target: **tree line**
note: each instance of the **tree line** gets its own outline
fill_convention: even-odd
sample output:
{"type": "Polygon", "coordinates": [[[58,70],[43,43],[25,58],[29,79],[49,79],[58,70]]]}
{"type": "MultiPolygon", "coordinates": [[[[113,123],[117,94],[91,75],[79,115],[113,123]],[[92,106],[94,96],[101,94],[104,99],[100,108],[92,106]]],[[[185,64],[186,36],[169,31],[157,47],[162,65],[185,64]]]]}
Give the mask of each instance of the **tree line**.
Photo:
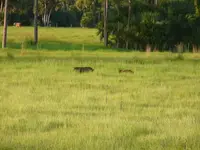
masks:
{"type": "MultiPolygon", "coordinates": [[[[194,52],[198,51],[200,43],[200,0],[8,0],[8,15],[7,24],[12,26],[14,22],[21,22],[23,26],[37,25],[44,26],[69,27],[84,27],[97,28],[101,40],[104,40],[104,45],[117,48],[136,49],[151,51],[154,50],[169,50],[174,51],[178,46],[194,52]],[[34,8],[36,1],[38,6],[36,10],[34,8]]],[[[6,0],[0,0],[0,24],[3,25],[4,9],[6,0]]],[[[35,28],[35,35],[37,32],[37,28],[35,28]]]]}

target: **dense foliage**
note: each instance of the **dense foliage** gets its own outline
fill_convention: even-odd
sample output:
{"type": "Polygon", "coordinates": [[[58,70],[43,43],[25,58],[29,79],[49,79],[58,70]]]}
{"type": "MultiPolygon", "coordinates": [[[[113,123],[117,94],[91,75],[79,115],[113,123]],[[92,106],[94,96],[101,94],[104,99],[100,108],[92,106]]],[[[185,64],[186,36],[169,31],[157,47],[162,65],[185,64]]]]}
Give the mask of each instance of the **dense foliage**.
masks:
{"type": "MultiPolygon", "coordinates": [[[[198,37],[200,36],[200,17],[195,11],[194,3],[189,0],[175,1],[161,1],[157,4],[154,4],[147,2],[135,0],[129,3],[120,1],[120,4],[115,3],[110,7],[108,15],[108,25],[109,41],[110,45],[117,47],[123,48],[146,49],[165,49],[174,50],[177,45],[182,45],[188,47],[186,49],[197,48],[200,42],[198,37]]],[[[103,23],[99,21],[98,28],[103,39],[102,28],[103,30],[103,23]]]]}
{"type": "MultiPolygon", "coordinates": [[[[181,45],[187,48],[185,49],[196,51],[200,43],[200,39],[198,38],[200,35],[200,5],[199,0],[156,0],[108,0],[109,4],[108,5],[108,40],[109,46],[118,48],[160,50],[174,50],[177,45],[181,45]]],[[[38,0],[39,4],[39,24],[42,26],[75,27],[73,26],[90,27],[97,27],[102,40],[104,37],[103,0],[38,0]]],[[[23,26],[33,25],[33,1],[27,0],[9,0],[9,11],[8,24],[11,25],[15,22],[21,22],[23,26]]],[[[4,0],[0,0],[0,24],[2,24],[3,9],[4,0]]]]}

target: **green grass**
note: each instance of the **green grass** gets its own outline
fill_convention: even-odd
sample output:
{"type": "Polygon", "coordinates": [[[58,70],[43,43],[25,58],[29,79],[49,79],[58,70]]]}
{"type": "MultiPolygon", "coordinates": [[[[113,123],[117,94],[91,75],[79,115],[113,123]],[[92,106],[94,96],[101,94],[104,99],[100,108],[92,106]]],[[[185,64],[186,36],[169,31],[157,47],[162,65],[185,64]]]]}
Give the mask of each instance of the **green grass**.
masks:
{"type": "MultiPolygon", "coordinates": [[[[38,49],[59,50],[79,50],[83,48],[83,44],[85,49],[90,50],[94,50],[105,49],[100,41],[99,37],[97,35],[97,30],[95,29],[79,28],[47,28],[39,27],[39,40],[38,49]]],[[[33,27],[23,27],[19,28],[13,27],[8,27],[8,48],[21,49],[22,42],[26,42],[30,40],[33,40],[33,27]]],[[[27,48],[30,49],[36,49],[36,47],[34,46],[28,45],[27,48]]],[[[2,33],[2,27],[0,27],[0,33],[2,33]]],[[[1,39],[3,37],[0,37],[0,41],[1,39]]]]}
{"type": "MultiPolygon", "coordinates": [[[[200,144],[200,55],[198,54],[184,54],[181,60],[177,54],[165,53],[151,53],[148,57],[145,53],[135,52],[122,52],[78,50],[62,51],[58,47],[58,51],[38,50],[29,50],[22,57],[19,49],[12,50],[10,46],[10,49],[0,50],[0,149],[5,150],[42,149],[40,150],[52,149],[59,150],[64,149],[71,150],[139,150],[143,149],[148,150],[200,150],[200,144]],[[91,73],[80,74],[73,71],[74,66],[90,66],[96,70],[91,73]],[[136,73],[132,74],[118,74],[118,68],[131,69],[136,73]]],[[[84,29],[77,29],[77,36],[77,40],[69,38],[69,42],[75,45],[86,40],[85,43],[89,45],[95,44],[101,46],[98,42],[91,42],[88,35],[95,33],[94,30],[84,29]],[[81,33],[85,32],[85,38],[81,33]]],[[[48,34],[55,33],[62,35],[76,30],[67,28],[65,33],[63,29],[49,29],[43,28],[42,30],[48,40],[48,34]],[[46,34],[44,30],[50,30],[46,34]]],[[[12,27],[12,36],[8,39],[12,39],[17,32],[12,27]]],[[[18,29],[26,32],[31,32],[30,28],[18,29]]],[[[20,39],[16,39],[15,43],[19,43],[20,39]]],[[[73,35],[68,34],[70,38],[73,35]]]]}

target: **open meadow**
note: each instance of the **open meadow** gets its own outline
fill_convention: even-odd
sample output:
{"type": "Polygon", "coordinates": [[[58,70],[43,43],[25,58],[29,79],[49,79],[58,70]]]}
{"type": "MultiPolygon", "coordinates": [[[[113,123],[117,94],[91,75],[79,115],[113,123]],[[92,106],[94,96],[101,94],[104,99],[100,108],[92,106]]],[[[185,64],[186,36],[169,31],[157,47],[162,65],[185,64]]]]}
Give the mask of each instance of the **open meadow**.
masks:
{"type": "Polygon", "coordinates": [[[155,52],[148,54],[140,52],[126,52],[103,48],[94,29],[66,28],[39,28],[40,35],[38,47],[33,47],[29,45],[30,39],[32,36],[33,28],[27,27],[18,28],[8,27],[8,48],[4,50],[0,48],[0,150],[28,150],[32,149],[37,150],[119,150],[200,150],[200,54],[185,54],[181,55],[164,52],[162,53],[155,52]],[[81,74],[73,71],[73,68],[78,66],[89,66],[95,69],[94,72],[86,73],[81,74]],[[133,70],[135,74],[127,73],[118,73],[119,68],[133,70]]]}

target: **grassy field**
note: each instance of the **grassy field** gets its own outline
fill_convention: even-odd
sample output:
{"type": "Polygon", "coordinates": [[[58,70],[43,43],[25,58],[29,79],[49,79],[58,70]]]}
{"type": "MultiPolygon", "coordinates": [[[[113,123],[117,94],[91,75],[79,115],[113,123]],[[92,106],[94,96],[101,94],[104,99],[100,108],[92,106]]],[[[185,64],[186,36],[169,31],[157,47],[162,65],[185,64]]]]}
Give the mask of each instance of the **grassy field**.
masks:
{"type": "Polygon", "coordinates": [[[33,149],[44,150],[48,149],[63,150],[155,150],[200,150],[200,54],[184,54],[182,59],[175,54],[167,53],[152,53],[148,55],[138,52],[122,52],[101,50],[102,46],[95,35],[96,31],[91,29],[58,29],[42,28],[40,34],[40,44],[43,43],[43,50],[31,50],[31,48],[23,55],[21,55],[20,43],[24,35],[32,33],[32,28],[22,28],[20,29],[10,28],[8,49],[0,51],[0,150],[14,150],[33,149]],[[80,74],[73,71],[74,66],[90,66],[96,70],[91,73],[80,74]],[[118,68],[131,69],[136,73],[132,74],[118,74],[118,68]],[[85,51],[81,50],[82,42],[87,45],[85,51]],[[71,43],[72,47],[63,48],[71,43]],[[51,45],[53,42],[55,47],[51,49],[51,45]],[[54,39],[53,34],[57,34],[54,39]],[[54,49],[58,51],[48,51],[54,49]],[[8,50],[11,54],[7,55],[8,50]]]}
{"type": "MultiPolygon", "coordinates": [[[[96,29],[76,28],[45,28],[41,27],[40,29],[39,27],[39,40],[38,49],[54,50],[79,50],[83,48],[83,44],[85,49],[90,50],[95,50],[104,49],[97,34],[97,30],[96,29]]],[[[10,27],[8,29],[8,47],[11,48],[17,49],[21,49],[22,45],[22,43],[25,43],[28,48],[31,49],[36,49],[36,47],[28,45],[27,45],[32,39],[33,41],[33,27],[24,27],[20,28],[10,27]]],[[[0,33],[2,33],[2,27],[0,27],[0,33]]],[[[0,39],[2,38],[1,36],[0,39]]]]}

